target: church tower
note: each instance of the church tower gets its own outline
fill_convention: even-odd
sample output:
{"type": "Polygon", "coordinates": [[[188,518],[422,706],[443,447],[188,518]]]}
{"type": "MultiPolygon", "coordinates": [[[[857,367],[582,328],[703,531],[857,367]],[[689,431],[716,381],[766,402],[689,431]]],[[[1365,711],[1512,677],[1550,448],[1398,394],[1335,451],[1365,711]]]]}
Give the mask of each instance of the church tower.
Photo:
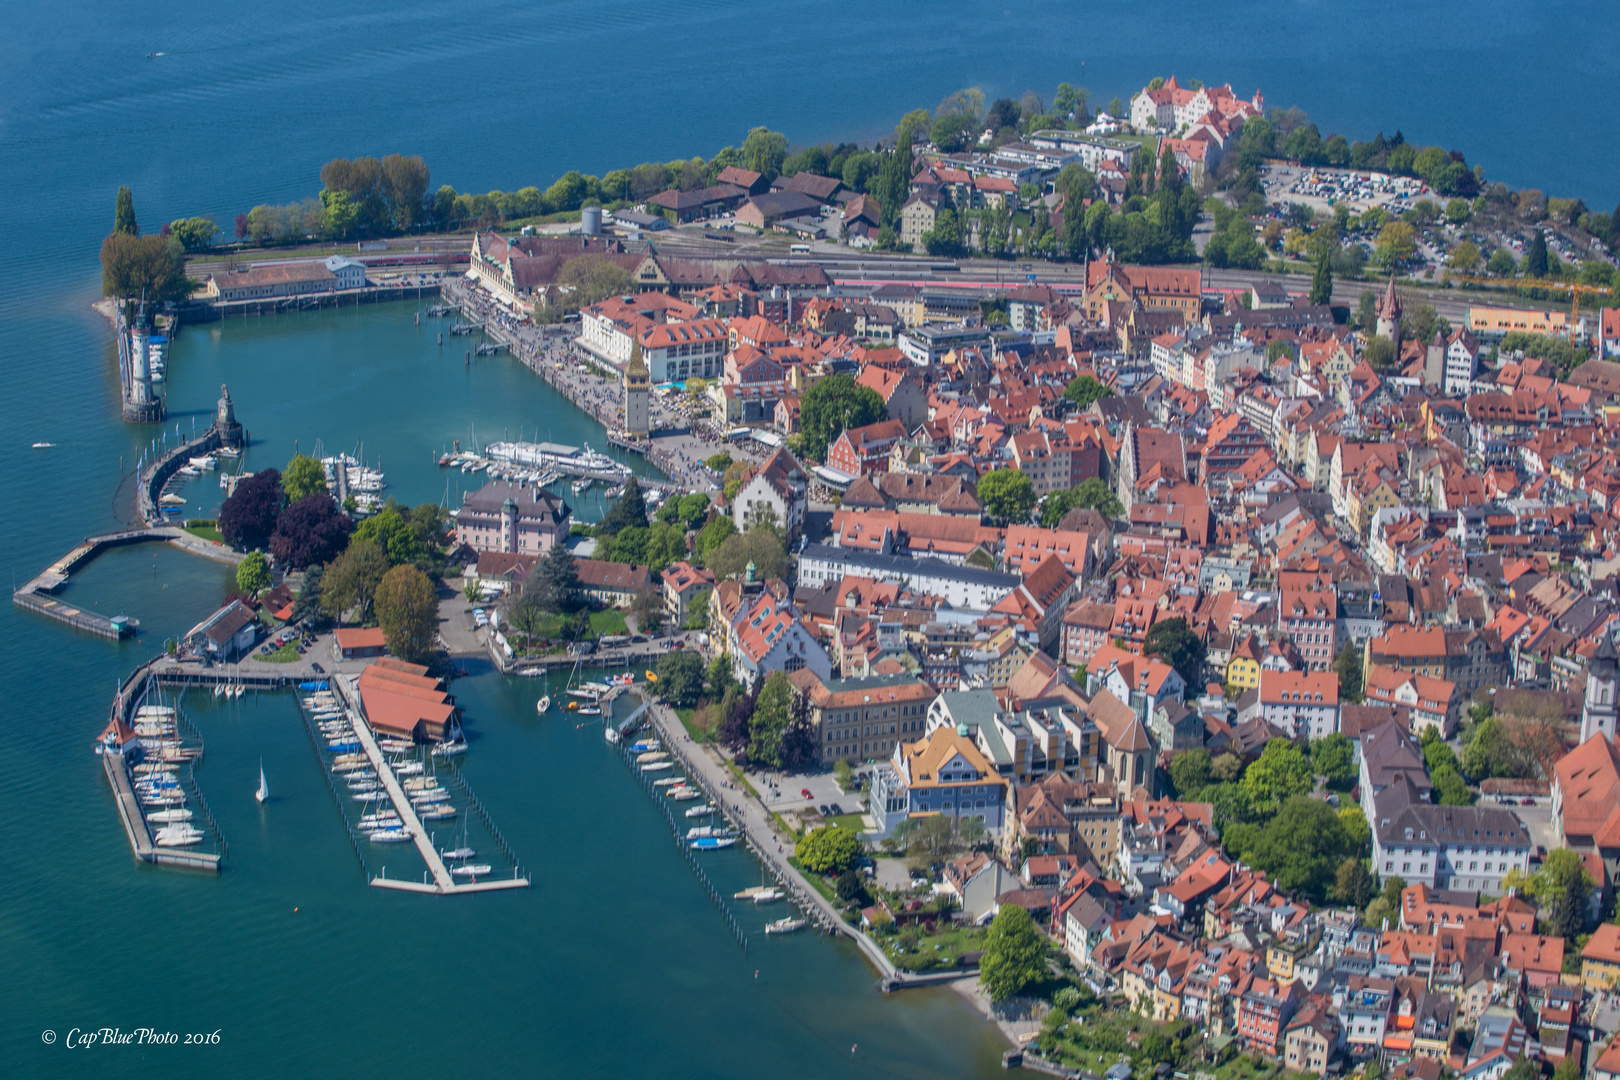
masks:
{"type": "Polygon", "coordinates": [[[1594,735],[1599,734],[1612,741],[1615,737],[1617,713],[1620,713],[1620,705],[1617,701],[1617,692],[1620,688],[1620,656],[1617,652],[1610,631],[1605,627],[1598,649],[1587,665],[1587,681],[1583,708],[1580,740],[1583,744],[1594,735]]]}
{"type": "Polygon", "coordinates": [[[627,434],[633,438],[647,438],[650,434],[649,407],[650,387],[650,374],[646,366],[639,341],[634,341],[632,347],[632,352],[623,376],[625,428],[627,434]]]}
{"type": "Polygon", "coordinates": [[[1385,293],[1376,306],[1376,334],[1387,338],[1398,347],[1402,306],[1395,289],[1393,275],[1389,280],[1385,293]]]}

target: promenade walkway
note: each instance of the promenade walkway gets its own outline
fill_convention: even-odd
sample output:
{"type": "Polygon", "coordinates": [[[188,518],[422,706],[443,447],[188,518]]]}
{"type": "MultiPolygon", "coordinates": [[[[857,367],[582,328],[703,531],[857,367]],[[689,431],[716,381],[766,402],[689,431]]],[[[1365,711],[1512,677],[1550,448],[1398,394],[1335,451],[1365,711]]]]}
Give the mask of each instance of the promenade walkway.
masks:
{"type": "Polygon", "coordinates": [[[753,841],[751,846],[766,863],[775,877],[789,884],[800,902],[811,907],[815,921],[852,939],[879,972],[885,993],[909,982],[868,935],[845,921],[841,913],[788,861],[790,843],[775,832],[768,809],[739,785],[710,748],[695,745],[672,709],[656,701],[647,712],[665,747],[682,761],[687,770],[701,778],[704,787],[716,796],[718,808],[753,841]]]}

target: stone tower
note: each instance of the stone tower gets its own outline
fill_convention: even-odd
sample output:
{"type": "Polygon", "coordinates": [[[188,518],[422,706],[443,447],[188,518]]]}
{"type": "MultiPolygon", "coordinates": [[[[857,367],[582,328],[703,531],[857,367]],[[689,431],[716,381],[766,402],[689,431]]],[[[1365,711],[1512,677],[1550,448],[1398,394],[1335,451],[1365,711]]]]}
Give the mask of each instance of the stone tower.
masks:
{"type": "Polygon", "coordinates": [[[127,348],[127,380],[122,407],[123,419],[129,422],[148,423],[163,421],[165,414],[164,400],[153,389],[149,354],[151,331],[146,325],[143,307],[135,323],[128,329],[126,341],[121,343],[121,348],[127,348]]]}
{"type": "Polygon", "coordinates": [[[1583,744],[1594,735],[1601,734],[1610,741],[1615,738],[1617,713],[1620,713],[1620,705],[1617,701],[1617,693],[1620,689],[1620,656],[1617,652],[1609,629],[1604,628],[1598,649],[1587,665],[1587,681],[1583,708],[1580,740],[1583,744]]]}
{"type": "Polygon", "coordinates": [[[221,396],[217,404],[214,426],[219,434],[222,446],[237,449],[244,448],[246,440],[245,430],[235,417],[233,403],[226,384],[221,385],[221,396]]]}
{"type": "Polygon", "coordinates": [[[623,377],[625,426],[626,433],[633,438],[647,438],[650,434],[649,403],[650,393],[650,374],[644,360],[640,344],[636,341],[623,377]]]}
{"type": "Polygon", "coordinates": [[[1387,338],[1398,346],[1402,305],[1396,293],[1393,276],[1389,280],[1385,293],[1378,303],[1376,310],[1376,334],[1387,338]]]}

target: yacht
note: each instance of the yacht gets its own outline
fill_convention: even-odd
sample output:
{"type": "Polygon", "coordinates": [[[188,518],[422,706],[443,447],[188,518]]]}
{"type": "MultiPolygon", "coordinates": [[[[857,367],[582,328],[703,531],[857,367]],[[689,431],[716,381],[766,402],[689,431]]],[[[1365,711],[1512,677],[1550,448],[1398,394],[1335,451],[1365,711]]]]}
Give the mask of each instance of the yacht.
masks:
{"type": "Polygon", "coordinates": [[[454,818],[458,812],[456,808],[445,803],[438,803],[414,809],[419,819],[426,820],[443,820],[454,818]]]}
{"type": "Polygon", "coordinates": [[[454,868],[450,871],[454,876],[459,877],[475,878],[479,876],[488,876],[493,868],[488,864],[465,864],[454,868]]]}
{"type": "Polygon", "coordinates": [[[456,738],[436,744],[431,752],[437,757],[451,757],[466,753],[467,745],[464,739],[456,738]]]}
{"type": "Polygon", "coordinates": [[[202,832],[188,823],[182,822],[168,825],[158,830],[154,837],[155,845],[167,847],[187,846],[198,843],[203,839],[202,832]]]}
{"type": "Polygon", "coordinates": [[[548,694],[541,697],[537,703],[536,710],[538,715],[543,715],[550,711],[551,703],[551,698],[548,694]]]}
{"type": "Polygon", "coordinates": [[[612,744],[620,743],[621,737],[616,727],[609,725],[604,730],[605,738],[612,744]]]}
{"type": "Polygon", "coordinates": [[[738,841],[737,837],[708,837],[696,839],[690,842],[690,847],[695,850],[703,851],[723,849],[735,845],[738,841]]]}
{"type": "Polygon", "coordinates": [[[696,789],[688,788],[678,788],[670,791],[668,796],[677,801],[690,801],[702,797],[702,792],[696,789]]]}
{"type": "Polygon", "coordinates": [[[807,920],[803,918],[787,917],[768,924],[765,928],[766,934],[786,934],[795,932],[804,928],[807,924],[807,920]]]}
{"type": "Polygon", "coordinates": [[[668,752],[656,751],[650,751],[639,754],[636,760],[638,764],[644,764],[659,761],[666,760],[669,756],[668,752]]]}
{"type": "Polygon", "coordinates": [[[714,813],[714,807],[708,804],[704,804],[687,809],[684,814],[688,818],[694,818],[703,816],[714,813]]]}
{"type": "Polygon", "coordinates": [[[757,905],[777,902],[785,898],[786,894],[782,889],[773,887],[760,890],[753,895],[752,900],[757,905]]]}
{"type": "Polygon", "coordinates": [[[467,846],[463,846],[452,849],[442,850],[441,853],[442,857],[454,860],[464,860],[473,857],[476,853],[475,849],[467,846]]]}
{"type": "Polygon", "coordinates": [[[157,811],[147,815],[147,822],[155,824],[169,824],[188,821],[192,819],[194,813],[190,809],[178,808],[171,808],[157,811]]]}
{"type": "Polygon", "coordinates": [[[641,771],[646,772],[651,772],[667,770],[674,766],[671,762],[664,761],[662,762],[655,762],[641,766],[641,771]]]}
{"type": "Polygon", "coordinates": [[[263,767],[261,759],[261,764],[259,784],[255,794],[255,800],[261,804],[266,802],[269,795],[263,767]]]}
{"type": "Polygon", "coordinates": [[[408,842],[411,838],[410,834],[403,829],[396,828],[392,829],[384,829],[371,833],[369,839],[374,843],[397,843],[408,842]]]}

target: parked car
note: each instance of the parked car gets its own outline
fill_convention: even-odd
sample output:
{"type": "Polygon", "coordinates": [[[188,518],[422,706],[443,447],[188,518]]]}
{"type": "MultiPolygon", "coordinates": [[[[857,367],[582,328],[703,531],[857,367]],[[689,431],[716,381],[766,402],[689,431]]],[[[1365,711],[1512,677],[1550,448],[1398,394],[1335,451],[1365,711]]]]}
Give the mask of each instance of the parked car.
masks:
{"type": "Polygon", "coordinates": [[[315,674],[324,674],[324,668],[317,662],[312,662],[311,669],[315,674]]]}

